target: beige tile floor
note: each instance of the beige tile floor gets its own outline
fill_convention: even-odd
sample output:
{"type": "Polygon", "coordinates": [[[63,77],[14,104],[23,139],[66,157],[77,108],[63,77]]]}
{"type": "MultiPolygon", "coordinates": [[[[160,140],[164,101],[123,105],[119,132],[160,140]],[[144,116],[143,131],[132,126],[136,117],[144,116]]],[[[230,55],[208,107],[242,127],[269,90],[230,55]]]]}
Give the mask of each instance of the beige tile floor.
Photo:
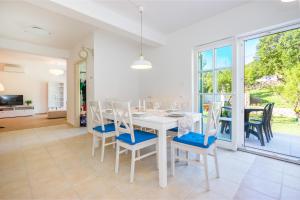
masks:
{"type": "Polygon", "coordinates": [[[4,133],[0,133],[0,199],[132,199],[208,199],[221,200],[234,199],[238,200],[243,199],[257,200],[262,199],[285,199],[289,200],[300,199],[300,166],[294,165],[241,152],[234,152],[218,149],[221,175],[221,179],[216,179],[212,160],[209,161],[211,190],[207,193],[204,189],[204,176],[202,167],[191,165],[187,166],[183,163],[177,163],[175,177],[168,176],[168,187],[164,189],[158,188],[158,176],[154,156],[137,162],[135,180],[134,184],[129,184],[130,154],[121,156],[120,172],[118,176],[114,174],[114,148],[107,148],[104,164],[99,162],[99,148],[96,152],[95,158],[91,157],[91,135],[86,133],[85,129],[70,128],[66,125],[59,125],[50,127],[30,129],[4,133]]]}

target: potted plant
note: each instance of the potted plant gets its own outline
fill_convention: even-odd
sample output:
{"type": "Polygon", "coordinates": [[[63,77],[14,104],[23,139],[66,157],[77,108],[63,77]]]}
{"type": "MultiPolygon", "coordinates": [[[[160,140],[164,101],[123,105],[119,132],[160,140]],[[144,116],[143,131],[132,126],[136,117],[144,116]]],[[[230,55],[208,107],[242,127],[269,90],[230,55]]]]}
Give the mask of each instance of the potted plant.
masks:
{"type": "Polygon", "coordinates": [[[31,103],[32,105],[32,100],[26,100],[25,102],[28,107],[31,103]]]}

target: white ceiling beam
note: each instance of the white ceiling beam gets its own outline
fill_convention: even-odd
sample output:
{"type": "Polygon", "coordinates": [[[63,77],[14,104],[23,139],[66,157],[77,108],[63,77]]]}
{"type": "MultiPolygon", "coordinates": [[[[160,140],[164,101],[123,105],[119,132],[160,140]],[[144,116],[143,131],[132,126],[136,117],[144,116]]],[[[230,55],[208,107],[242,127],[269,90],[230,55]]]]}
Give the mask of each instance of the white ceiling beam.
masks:
{"type": "Polygon", "coordinates": [[[4,38],[0,38],[0,49],[14,50],[16,51],[33,54],[44,56],[46,56],[60,58],[66,59],[70,57],[70,53],[69,50],[55,48],[46,46],[38,45],[22,41],[8,39],[4,38]]]}
{"type": "MultiPolygon", "coordinates": [[[[140,36],[140,23],[137,23],[110,10],[102,6],[98,3],[93,0],[43,0],[45,1],[37,0],[25,0],[30,3],[61,14],[78,20],[89,24],[101,29],[109,30],[116,33],[129,37],[133,39],[138,40],[140,36]]],[[[161,33],[157,31],[151,29],[144,25],[143,34],[144,40],[146,44],[155,46],[164,45],[166,42],[166,37],[161,33]]],[[[137,18],[138,16],[138,7],[137,9],[137,18]]]]}

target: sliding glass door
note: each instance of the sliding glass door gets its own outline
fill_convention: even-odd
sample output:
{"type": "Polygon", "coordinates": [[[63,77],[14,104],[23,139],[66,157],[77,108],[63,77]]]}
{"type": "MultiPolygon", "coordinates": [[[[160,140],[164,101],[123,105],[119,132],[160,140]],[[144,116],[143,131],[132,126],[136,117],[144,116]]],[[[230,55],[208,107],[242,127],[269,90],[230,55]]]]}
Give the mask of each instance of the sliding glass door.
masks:
{"type": "Polygon", "coordinates": [[[274,156],[294,157],[299,161],[300,155],[300,62],[299,58],[300,52],[299,48],[300,42],[300,25],[287,27],[282,30],[276,30],[249,36],[242,40],[243,49],[244,71],[244,82],[245,122],[244,147],[253,151],[257,151],[274,156]]]}
{"type": "Polygon", "coordinates": [[[197,83],[197,96],[196,100],[197,106],[195,106],[198,112],[203,114],[202,126],[204,130],[205,128],[207,111],[208,111],[208,104],[216,102],[220,102],[222,106],[222,109],[220,121],[220,130],[218,134],[219,144],[222,146],[227,146],[232,149],[233,143],[232,119],[233,115],[233,86],[232,82],[233,78],[233,68],[234,64],[233,59],[233,53],[234,51],[232,42],[225,41],[211,44],[206,46],[203,46],[196,50],[197,72],[196,85],[197,83]]]}

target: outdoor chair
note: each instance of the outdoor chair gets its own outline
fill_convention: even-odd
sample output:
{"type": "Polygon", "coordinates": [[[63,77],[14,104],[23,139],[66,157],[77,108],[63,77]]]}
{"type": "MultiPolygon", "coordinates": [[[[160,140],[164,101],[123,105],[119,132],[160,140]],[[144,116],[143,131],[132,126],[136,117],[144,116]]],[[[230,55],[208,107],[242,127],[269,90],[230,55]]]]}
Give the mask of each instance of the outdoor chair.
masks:
{"type": "Polygon", "coordinates": [[[271,122],[272,118],[273,110],[275,103],[271,103],[271,105],[269,109],[268,118],[267,124],[266,124],[269,135],[270,137],[271,135],[270,139],[272,137],[273,139],[273,134],[271,126],[271,122]]]}
{"type": "Polygon", "coordinates": [[[263,146],[265,145],[263,133],[265,136],[268,143],[270,140],[269,130],[268,127],[269,121],[271,118],[269,117],[271,110],[272,103],[268,103],[264,108],[262,112],[263,112],[261,119],[251,119],[247,122],[245,122],[246,137],[249,138],[249,136],[251,133],[256,136],[257,136],[260,141],[261,145],[263,146]]]}
{"type": "Polygon", "coordinates": [[[220,133],[222,134],[226,133],[227,134],[231,134],[232,120],[232,111],[231,107],[223,106],[221,109],[221,115],[219,119],[219,121],[221,124],[221,129],[220,133]]]}

